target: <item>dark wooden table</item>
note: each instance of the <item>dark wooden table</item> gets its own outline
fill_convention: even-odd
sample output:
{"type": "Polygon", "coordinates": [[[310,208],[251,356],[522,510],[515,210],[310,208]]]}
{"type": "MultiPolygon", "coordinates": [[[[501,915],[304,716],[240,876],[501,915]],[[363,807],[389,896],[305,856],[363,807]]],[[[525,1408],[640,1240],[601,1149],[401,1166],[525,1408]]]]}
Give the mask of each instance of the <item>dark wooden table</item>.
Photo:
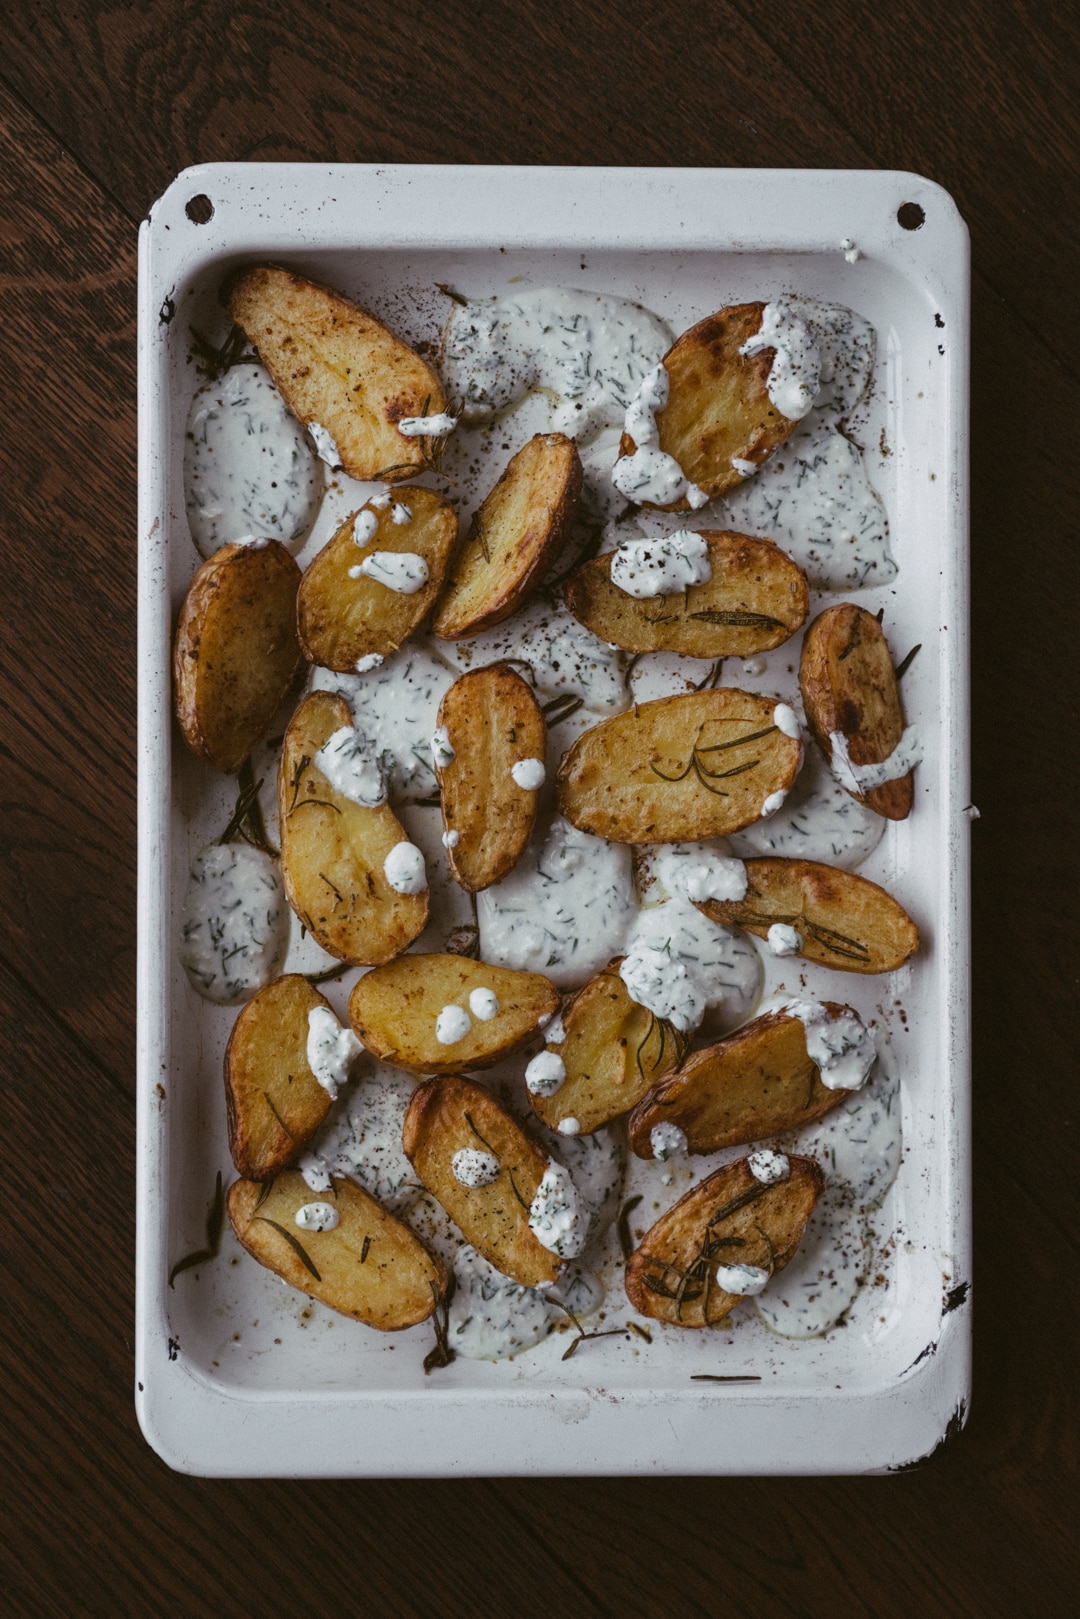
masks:
{"type": "Polygon", "coordinates": [[[573,1615],[1021,1615],[1075,1612],[1077,1116],[1072,1028],[1077,974],[1076,577],[1080,399],[1075,311],[1080,18],[1032,1],[798,2],[436,0],[434,4],[25,0],[0,19],[4,476],[0,480],[4,556],[2,897],[4,1263],[0,1451],[6,1505],[0,1603],[12,1615],[222,1615],[326,1611],[380,1616],[573,1615]],[[132,1402],[136,225],[176,171],[197,160],[242,159],[876,167],[919,170],[950,188],[971,227],[974,251],[973,526],[976,1043],[977,1388],[970,1425],[921,1471],[884,1479],[373,1483],[208,1483],[172,1475],[139,1437],[132,1402]]]}

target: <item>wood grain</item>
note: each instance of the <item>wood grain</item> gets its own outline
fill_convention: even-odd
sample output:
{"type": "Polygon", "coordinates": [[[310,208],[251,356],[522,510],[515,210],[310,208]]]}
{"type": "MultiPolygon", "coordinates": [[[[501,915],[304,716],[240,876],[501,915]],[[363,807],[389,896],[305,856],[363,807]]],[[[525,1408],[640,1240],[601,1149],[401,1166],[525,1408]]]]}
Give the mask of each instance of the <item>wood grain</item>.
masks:
{"type": "Polygon", "coordinates": [[[0,357],[6,451],[0,498],[4,559],[0,1013],[5,1033],[3,1167],[9,1190],[2,1291],[0,1462],[9,1502],[0,1558],[6,1611],[21,1617],[307,1611],[314,1602],[387,1619],[541,1611],[569,1615],[986,1615],[1070,1612],[1078,1569],[1068,1503],[1076,1472],[1076,1301],[1066,1278],[1078,1245],[1074,1041],[1077,970],[1077,457],[1067,430],[1080,416],[1071,238],[1078,212],[1078,21],[1073,13],[1020,0],[868,8],[849,0],[702,3],[456,0],[418,10],[357,0],[123,5],[107,0],[38,0],[0,15],[0,357]],[[533,1481],[348,1484],[206,1483],[169,1474],[138,1435],[131,1400],[134,783],[134,225],[177,170],[196,161],[239,158],[884,167],[923,171],[950,188],[972,228],[975,263],[973,383],[973,785],[977,1240],[976,1397],[969,1427],[925,1470],[882,1480],[533,1481]]]}

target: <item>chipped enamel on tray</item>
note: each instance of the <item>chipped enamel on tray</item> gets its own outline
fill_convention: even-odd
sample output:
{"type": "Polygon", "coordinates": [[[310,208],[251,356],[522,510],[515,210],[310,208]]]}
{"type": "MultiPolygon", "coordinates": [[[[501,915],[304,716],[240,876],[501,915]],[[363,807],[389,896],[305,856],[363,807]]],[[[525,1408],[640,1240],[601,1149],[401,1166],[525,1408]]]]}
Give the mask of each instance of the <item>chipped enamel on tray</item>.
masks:
{"type": "MultiPolygon", "coordinates": [[[[223,165],[187,170],[154,206],[140,239],[139,822],[137,1405],[147,1439],[174,1468],[207,1476],[879,1472],[924,1458],[962,1420],[969,1393],[968,885],[967,482],[968,245],[952,199],[928,181],[903,173],[223,165]],[[924,950],[909,967],[880,979],[833,973],[798,960],[768,960],[765,985],[846,1000],[888,1029],[902,1080],[904,1150],[900,1173],[872,1227],[888,1254],[838,1330],[796,1342],[768,1333],[746,1301],[725,1330],[653,1329],[652,1345],[625,1335],[587,1344],[567,1363],[561,1334],[501,1364],[463,1360],[425,1379],[421,1363],[434,1338],[429,1323],[403,1334],[379,1335],[308,1301],[244,1256],[227,1229],[218,1259],[166,1285],[170,1264],[202,1243],[206,1206],[218,1170],[229,1180],[221,1056],[238,1008],[216,1008],[191,992],[177,957],[178,921],[189,863],[232,813],[236,787],[187,755],[171,720],[170,641],[175,615],[198,562],[185,515],[182,468],[185,416],[199,379],[189,359],[189,325],[222,330],[215,292],[228,268],[263,258],[283,263],[356,297],[410,341],[435,340],[447,308],[435,281],[480,298],[521,285],[564,285],[632,297],[680,330],[724,304],[794,292],[848,305],[872,320],[879,335],[873,395],[857,420],[870,478],[886,503],[898,579],[853,599],[884,616],[894,657],[922,642],[902,694],[927,743],[911,819],[891,825],[861,872],[893,890],[921,926],[924,950]],[[907,232],[896,221],[900,203],[922,206],[925,224],[907,232]],[[209,223],[193,223],[184,206],[201,193],[214,204],[209,223]],[[742,1385],[691,1381],[698,1374],[760,1377],[742,1385]],[[850,265],[839,245],[853,238],[864,257],[850,265]]],[[[642,1229],[721,1156],[676,1165],[673,1185],[660,1186],[665,1166],[630,1163],[625,1195],[646,1194],[631,1224],[642,1229]]],[[[781,646],[753,678],[731,659],[724,682],[792,697],[798,655],[781,646]]],[[[325,541],[356,487],[327,475],[332,488],[300,557],[302,566],[325,541]]],[[[609,1265],[605,1328],[635,1318],[609,1265]]],[[[271,751],[258,750],[256,770],[273,781],[271,751]]],[[[346,989],[331,983],[325,992],[343,1016],[346,989]]]]}

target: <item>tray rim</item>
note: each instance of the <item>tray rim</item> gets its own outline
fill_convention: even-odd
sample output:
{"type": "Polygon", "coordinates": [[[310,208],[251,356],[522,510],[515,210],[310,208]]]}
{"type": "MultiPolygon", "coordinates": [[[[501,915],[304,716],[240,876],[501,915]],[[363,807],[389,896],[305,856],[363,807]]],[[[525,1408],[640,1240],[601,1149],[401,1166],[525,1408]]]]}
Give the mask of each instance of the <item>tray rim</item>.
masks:
{"type": "MultiPolygon", "coordinates": [[[[967,668],[969,251],[967,228],[947,191],[908,171],[224,163],[193,166],[179,174],[149,211],[139,238],[138,823],[136,1408],[146,1440],[173,1469],[203,1476],[398,1477],[507,1475],[844,1473],[893,1471],[926,1460],[963,1425],[971,1397],[971,1300],[944,1318],[934,1353],[883,1389],[769,1392],[765,1387],[604,1391],[599,1389],[436,1390],[429,1385],[406,1393],[248,1391],[212,1382],[172,1349],[165,1286],[164,1120],[154,1088],[168,1065],[168,1002],[153,966],[167,900],[166,811],[171,736],[170,617],[158,476],[160,317],[171,291],[205,262],[225,255],[344,248],[493,248],[498,192],[507,200],[498,242],[519,247],[808,253],[834,250],[841,232],[932,292],[948,315],[947,366],[950,594],[948,803],[957,809],[968,801],[969,677],[967,668]],[[455,224],[418,233],[403,222],[425,188],[455,224]],[[898,200],[924,206],[932,231],[888,229],[898,200]],[[189,224],[183,205],[201,191],[219,199],[208,225],[189,224]],[[737,239],[716,224],[717,211],[739,215],[737,239]],[[290,200],[266,204],[266,184],[290,200]],[[353,208],[369,206],[361,237],[353,208]],[[438,1458],[429,1438],[437,1406],[438,1458]],[[526,191],[544,206],[521,207],[526,191]],[[615,183],[623,206],[609,206],[615,183]]],[[[950,980],[948,1130],[957,1195],[949,1244],[959,1275],[971,1279],[969,822],[954,813],[946,821],[952,883],[937,930],[950,980]]]]}

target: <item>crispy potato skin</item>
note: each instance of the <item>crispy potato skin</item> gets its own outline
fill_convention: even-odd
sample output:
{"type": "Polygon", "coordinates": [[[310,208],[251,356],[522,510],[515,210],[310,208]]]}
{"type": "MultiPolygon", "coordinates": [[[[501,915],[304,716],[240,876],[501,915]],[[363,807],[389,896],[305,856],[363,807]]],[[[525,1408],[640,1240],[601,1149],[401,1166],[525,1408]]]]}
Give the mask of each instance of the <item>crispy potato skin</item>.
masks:
{"type": "Polygon", "coordinates": [[[359,480],[399,481],[422,469],[426,458],[425,441],[401,436],[396,424],[404,418],[444,412],[447,403],[436,371],[366,311],[332,291],[281,268],[263,265],[249,268],[233,277],[222,293],[231,317],[250,339],[289,408],[303,424],[320,423],[335,440],[346,473],[359,480]]]}
{"type": "Polygon", "coordinates": [[[297,1171],[285,1171],[275,1179],[268,1196],[260,1204],[261,1186],[252,1180],[239,1180],[229,1188],[227,1212],[240,1244],[259,1262],[299,1290],[344,1315],[382,1331],[399,1331],[428,1319],[447,1290],[447,1270],[406,1225],[387,1212],[373,1197],[349,1179],[334,1177],[332,1192],[314,1194],[297,1171]],[[332,1202],[339,1210],[339,1226],[328,1232],[303,1231],[294,1224],[297,1210],[315,1200],[332,1202]],[[313,1275],[282,1231],[301,1246],[319,1275],[313,1275]]]}
{"type": "Polygon", "coordinates": [[[582,467],[575,442],[561,433],[537,434],[512,459],[474,517],[466,542],[454,563],[449,584],[433,623],[434,634],[445,639],[461,639],[498,624],[512,613],[560,545],[567,526],[576,512],[582,484],[582,467]]]}
{"type": "MultiPolygon", "coordinates": [[[[904,725],[898,686],[884,633],[875,617],[855,604],[843,603],[824,610],[811,624],[804,639],[799,676],[806,716],[814,737],[827,759],[831,757],[830,733],[839,731],[845,736],[853,764],[877,764],[888,758],[901,739],[904,725]]],[[[904,820],[913,806],[913,781],[910,773],[864,793],[850,795],[891,820],[904,820]]]]}
{"type": "Polygon", "coordinates": [[[339,671],[354,671],[357,660],[372,653],[386,658],[419,629],[436,601],[457,540],[457,518],[445,497],[421,486],[408,485],[395,491],[396,498],[411,508],[412,521],[400,526],[393,521],[390,509],[373,512],[379,526],[370,544],[360,549],[353,540],[356,512],[349,516],[304,572],[297,600],[297,626],[300,645],[308,661],[339,671]],[[401,594],[370,578],[350,579],[348,569],[377,552],[415,552],[428,563],[428,583],[413,594],[401,594]]]}
{"type": "Polygon", "coordinates": [[[275,540],[260,547],[227,544],[202,564],[191,583],[181,611],[174,646],[175,711],[186,743],[196,754],[223,773],[237,770],[287,695],[302,662],[296,635],[296,600],[301,571],[286,549],[275,540]]]}
{"type": "Polygon", "coordinates": [[[458,844],[447,849],[448,862],[458,883],[472,893],[488,887],[512,869],[528,841],[535,819],[538,791],[521,789],[511,776],[512,765],[527,758],[546,759],[546,724],[529,685],[508,664],[496,663],[465,673],[445,692],[439,709],[437,725],[446,727],[456,756],[449,764],[437,767],[445,829],[458,834],[458,844]]]}
{"type": "Polygon", "coordinates": [[[350,1022],[366,1048],[381,1060],[412,1072],[431,1075],[487,1067],[518,1049],[537,1033],[540,1020],[555,1014],[560,998],[552,983],[542,975],[493,966],[452,954],[407,954],[359,978],[348,1001],[350,1022]],[[495,1018],[487,1022],[474,1018],[468,1035],[451,1045],[440,1044],[435,1037],[436,1018],[445,1005],[456,1005],[468,1011],[470,992],[482,987],[491,988],[500,1004],[495,1018]]]}
{"type": "MultiPolygon", "coordinates": [[[[797,424],[784,417],[770,402],[766,385],[775,352],[770,349],[752,357],[741,356],[738,349],[760,329],[765,303],[757,302],[724,308],[683,333],[662,360],[670,381],[668,405],[656,415],[661,449],[675,457],[688,479],[714,498],[744,481],[731,463],[733,457],[760,465],[791,433],[797,424]]],[[[636,447],[632,439],[624,433],[619,454],[631,455],[636,447]]],[[[686,498],[663,509],[689,510],[686,498]]]]}
{"type": "MultiPolygon", "coordinates": [[[[663,1121],[682,1128],[691,1154],[711,1153],[724,1147],[751,1142],[808,1124],[827,1113],[850,1093],[830,1089],[821,1082],[819,1070],[807,1053],[805,1028],[799,1019],[776,1011],[757,1018],[715,1044],[691,1053],[676,1073],[658,1083],[636,1107],[629,1121],[630,1146],[637,1157],[654,1159],[650,1132],[663,1121]]],[[[825,1002],[834,1018],[848,1009],[837,1003],[825,1002]]]]}
{"type": "Polygon", "coordinates": [[[802,759],[801,744],[778,730],[771,721],[775,702],[731,687],[652,700],[605,720],[583,733],[564,755],[556,778],[560,811],[573,825],[612,841],[634,844],[697,840],[725,835],[760,819],[764,802],[774,792],[791,788],[802,759]],[[738,738],[756,738],[744,744],[738,738]]]}
{"type": "Polygon", "coordinates": [[[755,539],[732,531],[700,530],[707,543],[712,574],[710,581],[676,594],[650,599],[636,599],[611,582],[611,554],[598,557],[582,565],[566,584],[565,599],[571,613],[603,640],[632,653],[671,651],[703,658],[744,656],[778,647],[803,625],[809,610],[809,590],[804,572],[771,541],[755,539]]]}
{"type": "Polygon", "coordinates": [[[757,1182],[744,1159],[720,1169],[690,1190],[652,1226],[626,1265],[623,1282],[632,1307],[640,1313],[673,1325],[691,1328],[715,1325],[726,1317],[742,1297],[720,1288],[715,1281],[716,1264],[745,1263],[772,1269],[774,1274],[785,1267],[798,1249],[807,1221],[824,1187],[824,1176],[814,1160],[790,1155],[790,1179],[764,1188],[757,1182]],[[691,1273],[681,1301],[655,1289],[677,1292],[680,1274],[691,1273]],[[752,1199],[717,1221],[719,1212],[749,1193],[752,1199]],[[740,1246],[727,1246],[716,1239],[741,1238],[740,1246]]]}
{"type": "Polygon", "coordinates": [[[802,957],[840,970],[871,974],[895,970],[920,949],[919,929],[904,910],[885,890],[862,876],[816,862],[778,857],[766,857],[745,861],[749,887],[743,900],[737,902],[708,900],[697,907],[717,922],[741,926],[760,937],[766,937],[771,924],[785,921],[803,936],[802,957]]]}
{"type": "Polygon", "coordinates": [[[528,1211],[545,1172],[547,1160],[485,1089],[463,1077],[435,1078],[417,1088],[410,1099],[403,1126],[403,1148],[421,1181],[443,1206],[472,1245],[500,1271],[526,1287],[556,1280],[560,1270],[559,1258],[540,1243],[528,1224],[528,1211]],[[497,1180],[487,1187],[469,1188],[456,1181],[451,1168],[454,1153],[468,1147],[491,1150],[499,1159],[503,1169],[497,1180]]]}
{"type": "Polygon", "coordinates": [[[332,1105],[330,1095],[315,1077],[307,1061],[308,1012],[329,1002],[301,975],[290,974],[274,980],[245,1005],[234,1025],[226,1051],[224,1069],[230,1150],[235,1167],[242,1177],[261,1182],[273,1177],[293,1161],[323,1123],[332,1105]]]}
{"type": "Polygon", "coordinates": [[[313,763],[316,753],[336,730],[352,723],[348,706],[342,698],[321,690],[306,697],[296,710],[285,736],[278,781],[282,873],[287,899],[308,930],[327,951],[343,960],[360,965],[378,965],[400,954],[425,927],[428,911],[428,893],[398,894],[385,879],[384,862],[391,849],[408,836],[387,804],[369,809],[337,793],[313,763]]]}
{"type": "Polygon", "coordinates": [[[562,1043],[549,1043],[547,1049],[560,1055],[566,1067],[566,1078],[554,1095],[529,1094],[530,1103],[540,1119],[552,1130],[566,1117],[578,1118],[581,1134],[589,1134],[635,1107],[658,1077],[674,1067],[685,1047],[683,1036],[632,1000],[618,974],[621,957],[587,983],[576,995],[563,1015],[566,1038],[562,1043]]]}

